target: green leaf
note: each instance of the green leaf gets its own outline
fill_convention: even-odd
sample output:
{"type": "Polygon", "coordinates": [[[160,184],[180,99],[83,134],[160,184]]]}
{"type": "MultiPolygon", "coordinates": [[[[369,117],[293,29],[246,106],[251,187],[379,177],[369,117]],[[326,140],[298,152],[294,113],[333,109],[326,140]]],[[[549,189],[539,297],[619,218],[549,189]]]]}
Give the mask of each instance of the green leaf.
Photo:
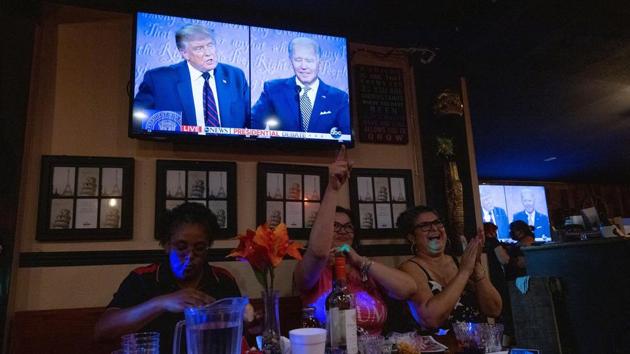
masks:
{"type": "Polygon", "coordinates": [[[265,290],[267,289],[267,280],[266,271],[259,271],[254,269],[255,276],[258,281],[265,290]]]}

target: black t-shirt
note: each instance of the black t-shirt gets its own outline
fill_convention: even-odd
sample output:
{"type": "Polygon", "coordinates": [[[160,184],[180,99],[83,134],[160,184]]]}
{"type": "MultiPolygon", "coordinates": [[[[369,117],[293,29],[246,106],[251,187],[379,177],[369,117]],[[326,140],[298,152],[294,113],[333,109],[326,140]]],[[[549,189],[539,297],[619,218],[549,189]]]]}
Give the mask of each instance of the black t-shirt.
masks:
{"type": "MultiPolygon", "coordinates": [[[[168,294],[180,290],[172,273],[168,260],[163,261],[165,262],[153,264],[135,269],[125,278],[107,308],[129,308],[145,302],[155,297],[168,294]]],[[[218,300],[227,297],[241,297],[240,291],[234,278],[227,270],[205,264],[202,276],[198,289],[218,300]]],[[[149,323],[137,332],[156,331],[160,333],[160,353],[172,353],[173,332],[177,322],[184,319],[183,313],[174,313],[166,312],[149,323]]]]}
{"type": "Polygon", "coordinates": [[[513,281],[518,277],[527,275],[527,269],[524,267],[519,267],[518,262],[518,257],[525,257],[519,245],[515,244],[507,246],[507,252],[509,256],[509,261],[505,268],[505,277],[507,281],[513,281]]]}
{"type": "Polygon", "coordinates": [[[485,239],[484,251],[487,255],[489,273],[491,281],[496,288],[500,281],[505,281],[504,272],[502,267],[496,255],[495,250],[498,247],[502,247],[501,243],[499,242],[497,238],[489,237],[485,239]]]}

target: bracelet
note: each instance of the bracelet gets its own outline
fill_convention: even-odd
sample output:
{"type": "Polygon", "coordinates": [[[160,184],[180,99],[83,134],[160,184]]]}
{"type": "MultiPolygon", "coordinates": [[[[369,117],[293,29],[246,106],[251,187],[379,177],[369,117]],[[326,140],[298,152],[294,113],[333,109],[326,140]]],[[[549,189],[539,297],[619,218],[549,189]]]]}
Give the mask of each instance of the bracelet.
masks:
{"type": "Polygon", "coordinates": [[[369,270],[373,263],[373,261],[367,257],[363,257],[360,272],[361,270],[361,278],[362,282],[367,282],[368,280],[368,274],[369,270]]]}

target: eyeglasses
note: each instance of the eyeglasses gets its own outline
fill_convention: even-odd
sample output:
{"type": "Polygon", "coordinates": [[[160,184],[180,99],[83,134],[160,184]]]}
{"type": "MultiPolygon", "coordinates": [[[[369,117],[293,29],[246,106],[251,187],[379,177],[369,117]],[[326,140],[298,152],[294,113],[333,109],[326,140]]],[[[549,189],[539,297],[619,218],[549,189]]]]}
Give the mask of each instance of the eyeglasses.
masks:
{"type": "Polygon", "coordinates": [[[433,225],[437,230],[444,228],[444,224],[443,223],[440,219],[435,219],[437,220],[420,223],[414,226],[414,230],[419,229],[423,232],[427,232],[431,231],[433,225]]]}
{"type": "Polygon", "coordinates": [[[336,222],[334,224],[334,231],[338,233],[342,233],[345,234],[350,233],[354,231],[354,226],[350,223],[343,224],[336,222]]]}
{"type": "Polygon", "coordinates": [[[191,253],[196,256],[201,256],[205,254],[209,248],[209,245],[206,243],[200,243],[196,244],[191,247],[185,242],[177,242],[172,244],[175,251],[179,256],[183,257],[191,253]]]}

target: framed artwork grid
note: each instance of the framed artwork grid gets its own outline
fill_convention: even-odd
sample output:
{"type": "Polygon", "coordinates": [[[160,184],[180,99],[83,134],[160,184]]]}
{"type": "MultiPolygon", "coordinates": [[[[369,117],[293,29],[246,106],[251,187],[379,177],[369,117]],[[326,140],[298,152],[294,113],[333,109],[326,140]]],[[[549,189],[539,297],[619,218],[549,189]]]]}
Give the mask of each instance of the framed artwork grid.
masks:
{"type": "Polygon", "coordinates": [[[65,156],[48,156],[42,156],[37,229],[36,239],[40,241],[120,240],[132,238],[133,224],[133,197],[134,163],[133,158],[65,156]]]}
{"type": "Polygon", "coordinates": [[[265,223],[273,227],[282,222],[286,224],[292,238],[299,239],[307,239],[319,208],[325,187],[328,182],[328,168],[319,166],[272,164],[267,163],[259,163],[257,175],[257,225],[265,223]]]}
{"type": "Polygon", "coordinates": [[[396,219],[406,209],[414,206],[414,202],[411,170],[393,169],[372,169],[356,168],[351,171],[350,182],[350,193],[351,209],[362,237],[371,238],[378,238],[391,237],[396,231],[396,219]]]}
{"type": "Polygon", "coordinates": [[[155,237],[158,238],[158,223],[166,211],[186,202],[192,202],[199,203],[209,208],[216,215],[219,226],[219,232],[214,239],[227,239],[235,236],[237,227],[236,202],[236,163],[230,162],[190,161],[180,160],[156,160],[156,176],[155,237]]]}

